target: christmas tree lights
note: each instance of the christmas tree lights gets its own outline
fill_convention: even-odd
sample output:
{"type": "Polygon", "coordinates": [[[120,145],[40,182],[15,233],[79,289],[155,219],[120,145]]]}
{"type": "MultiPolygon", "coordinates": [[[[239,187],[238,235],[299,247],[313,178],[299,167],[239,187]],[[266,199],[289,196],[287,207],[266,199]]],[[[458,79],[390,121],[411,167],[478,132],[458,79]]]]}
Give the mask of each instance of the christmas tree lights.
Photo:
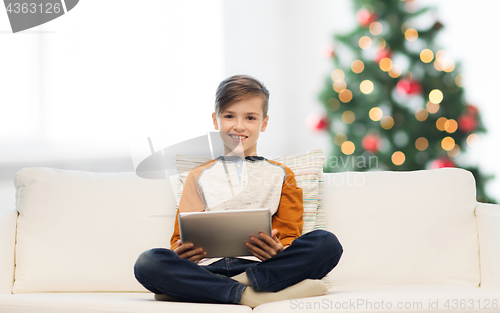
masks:
{"type": "MultiPolygon", "coordinates": [[[[316,118],[316,122],[310,122],[312,128],[328,132],[332,137],[333,156],[368,157],[377,156],[378,168],[364,166],[348,167],[340,170],[412,170],[448,167],[462,167],[473,173],[476,180],[478,201],[495,202],[484,192],[484,185],[491,176],[484,176],[477,167],[461,166],[457,157],[463,154],[478,141],[478,134],[485,131],[478,109],[465,100],[463,77],[459,72],[460,64],[454,61],[448,52],[434,43],[436,36],[443,26],[435,17],[430,8],[419,8],[417,0],[354,0],[358,25],[352,31],[344,35],[336,35],[333,49],[326,53],[333,61],[333,68],[319,97],[326,109],[327,115],[316,118]],[[427,26],[422,26],[415,20],[426,16],[433,21],[427,26]]],[[[324,168],[328,172],[338,171],[338,168],[324,168]]],[[[345,162],[345,164],[365,164],[353,162],[345,162]]]]}

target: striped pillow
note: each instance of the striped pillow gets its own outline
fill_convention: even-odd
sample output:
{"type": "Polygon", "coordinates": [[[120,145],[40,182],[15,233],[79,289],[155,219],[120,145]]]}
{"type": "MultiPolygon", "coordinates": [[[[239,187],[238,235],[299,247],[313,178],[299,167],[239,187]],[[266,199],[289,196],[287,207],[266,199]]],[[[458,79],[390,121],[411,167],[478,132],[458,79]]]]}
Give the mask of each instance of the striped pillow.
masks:
{"type": "MultiPolygon", "coordinates": [[[[323,169],[324,157],[322,149],[316,149],[304,154],[299,154],[281,157],[274,160],[290,168],[294,172],[298,187],[302,188],[303,192],[303,200],[304,212],[303,216],[304,222],[303,230],[302,234],[305,234],[313,230],[318,229],[326,230],[326,221],[324,211],[321,205],[321,200],[323,195],[324,181],[323,169]]],[[[332,286],[327,275],[322,279],[328,289],[332,286]]]]}
{"type": "Polygon", "coordinates": [[[303,203],[304,209],[303,220],[304,218],[303,235],[315,229],[326,229],[324,214],[318,215],[318,210],[320,203],[320,192],[323,193],[323,171],[324,157],[321,149],[317,149],[304,154],[298,154],[277,158],[274,160],[288,167],[294,172],[298,187],[302,188],[303,192],[303,203]]]}

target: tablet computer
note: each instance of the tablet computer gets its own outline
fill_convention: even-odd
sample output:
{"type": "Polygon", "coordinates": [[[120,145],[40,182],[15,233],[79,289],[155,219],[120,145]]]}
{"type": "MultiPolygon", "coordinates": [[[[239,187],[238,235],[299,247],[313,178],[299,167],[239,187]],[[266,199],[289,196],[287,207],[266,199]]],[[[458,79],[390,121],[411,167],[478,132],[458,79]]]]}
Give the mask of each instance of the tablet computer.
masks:
{"type": "Polygon", "coordinates": [[[181,241],[184,243],[192,242],[195,248],[202,247],[207,254],[205,257],[209,258],[214,257],[225,257],[252,256],[245,244],[252,235],[259,237],[260,231],[271,235],[271,213],[269,209],[263,208],[259,209],[231,210],[217,211],[191,212],[179,213],[178,220],[181,241]]]}

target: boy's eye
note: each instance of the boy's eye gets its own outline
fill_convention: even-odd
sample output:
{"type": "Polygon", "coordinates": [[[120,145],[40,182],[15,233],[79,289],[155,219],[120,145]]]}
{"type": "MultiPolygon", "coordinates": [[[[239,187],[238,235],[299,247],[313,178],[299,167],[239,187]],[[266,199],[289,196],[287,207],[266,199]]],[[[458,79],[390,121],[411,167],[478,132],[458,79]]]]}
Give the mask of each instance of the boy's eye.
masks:
{"type": "Polygon", "coordinates": [[[247,117],[251,120],[255,120],[256,118],[252,116],[247,117]]]}
{"type": "Polygon", "coordinates": [[[230,114],[228,114],[223,117],[225,118],[230,118],[234,117],[230,114]]]}

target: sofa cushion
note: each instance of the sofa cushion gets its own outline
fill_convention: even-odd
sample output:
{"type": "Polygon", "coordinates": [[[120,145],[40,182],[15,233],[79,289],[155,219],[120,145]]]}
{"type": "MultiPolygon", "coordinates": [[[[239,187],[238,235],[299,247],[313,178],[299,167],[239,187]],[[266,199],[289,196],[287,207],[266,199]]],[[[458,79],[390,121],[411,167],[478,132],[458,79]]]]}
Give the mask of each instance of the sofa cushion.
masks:
{"type": "Polygon", "coordinates": [[[0,312],[11,313],[125,313],[162,313],[171,312],[194,313],[251,313],[252,309],[249,306],[239,305],[177,302],[157,301],[152,293],[116,293],[103,292],[101,293],[38,293],[7,295],[0,295],[0,312]]]}
{"type": "Polygon", "coordinates": [[[47,168],[22,168],[15,177],[16,195],[16,208],[19,212],[17,231],[15,280],[12,292],[17,293],[70,291],[68,292],[109,291],[148,291],[134,278],[133,267],[138,255],[148,249],[159,247],[168,248],[175,215],[175,200],[168,180],[141,179],[134,173],[95,173],[47,168]]]}
{"type": "Polygon", "coordinates": [[[253,312],[258,313],[277,312],[281,313],[310,312],[333,313],[362,312],[423,313],[478,312],[499,312],[499,291],[461,285],[420,284],[413,285],[365,285],[333,286],[325,296],[297,299],[267,303],[257,306],[253,312]]]}
{"type": "Polygon", "coordinates": [[[406,172],[351,172],[331,174],[325,174],[325,189],[323,205],[328,208],[327,227],[336,235],[343,246],[344,252],[340,262],[329,275],[332,285],[395,284],[459,284],[477,287],[480,281],[479,263],[478,236],[474,211],[476,204],[475,181],[473,175],[466,170],[453,168],[406,172]]]}

